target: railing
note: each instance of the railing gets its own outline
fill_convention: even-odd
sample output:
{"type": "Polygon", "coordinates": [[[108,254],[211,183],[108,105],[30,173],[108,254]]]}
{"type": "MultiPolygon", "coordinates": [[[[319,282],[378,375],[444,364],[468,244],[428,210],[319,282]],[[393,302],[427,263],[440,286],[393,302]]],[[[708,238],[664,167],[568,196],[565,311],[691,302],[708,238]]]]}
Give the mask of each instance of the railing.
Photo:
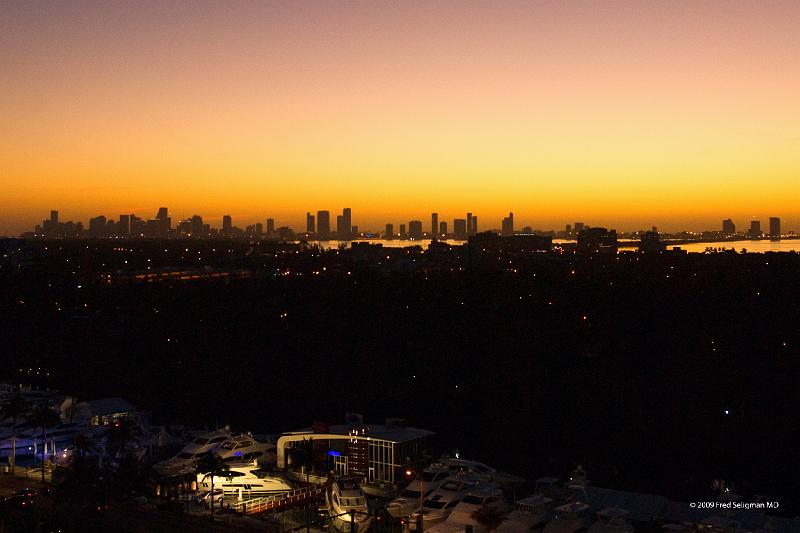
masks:
{"type": "Polygon", "coordinates": [[[281,494],[251,499],[246,501],[238,502],[232,505],[230,509],[240,513],[249,515],[258,514],[279,509],[283,509],[304,503],[310,500],[323,496],[326,488],[322,486],[312,486],[310,487],[305,487],[281,494]]]}

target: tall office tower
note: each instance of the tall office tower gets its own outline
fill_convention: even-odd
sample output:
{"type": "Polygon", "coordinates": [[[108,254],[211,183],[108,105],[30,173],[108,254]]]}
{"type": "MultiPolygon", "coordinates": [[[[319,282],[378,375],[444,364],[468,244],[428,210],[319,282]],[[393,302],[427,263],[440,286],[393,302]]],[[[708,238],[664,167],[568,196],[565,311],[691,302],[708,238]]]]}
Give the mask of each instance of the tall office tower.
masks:
{"type": "Polygon", "coordinates": [[[389,240],[390,240],[394,239],[395,235],[394,234],[394,228],[393,224],[389,223],[387,223],[385,227],[385,232],[384,239],[389,240]]]}
{"type": "Polygon", "coordinates": [[[444,238],[448,237],[447,236],[447,223],[446,221],[442,221],[439,225],[439,234],[444,238]]]}
{"type": "Polygon", "coordinates": [[[431,216],[431,237],[432,239],[436,239],[438,234],[438,213],[434,212],[431,216]]]}
{"type": "Polygon", "coordinates": [[[467,236],[467,221],[464,219],[454,219],[454,238],[458,240],[466,240],[467,236]]]}
{"type": "Polygon", "coordinates": [[[569,224],[568,223],[565,227],[565,234],[567,237],[571,235],[572,233],[572,226],[569,224]]]}
{"type": "Polygon", "coordinates": [[[160,221],[162,225],[165,232],[171,231],[171,218],[168,213],[168,207],[160,207],[157,214],[156,219],[160,221]]]}
{"type": "Polygon", "coordinates": [[[54,226],[58,224],[59,222],[59,212],[56,210],[51,210],[50,215],[50,221],[54,226]]]}
{"type": "Polygon", "coordinates": [[[776,217],[770,217],[769,222],[769,233],[771,238],[779,238],[781,234],[781,227],[780,218],[776,217]]]}
{"type": "Polygon", "coordinates": [[[267,231],[266,229],[267,235],[271,235],[275,233],[275,220],[272,218],[268,218],[266,222],[267,231]]]}
{"type": "Polygon", "coordinates": [[[329,211],[326,210],[322,211],[317,211],[317,231],[319,239],[323,240],[327,240],[330,236],[331,231],[330,222],[330,215],[329,211]]]}
{"type": "Polygon", "coordinates": [[[731,235],[735,234],[735,225],[732,219],[726,219],[722,221],[722,233],[726,235],[731,235]]]}
{"type": "Polygon", "coordinates": [[[203,221],[201,216],[197,215],[193,215],[191,219],[191,232],[193,237],[198,237],[203,235],[204,231],[204,226],[203,221]]]}
{"type": "Polygon", "coordinates": [[[223,217],[222,230],[222,234],[225,235],[230,235],[232,232],[232,219],[230,215],[224,215],[223,217]]]}
{"type": "Polygon", "coordinates": [[[306,229],[307,233],[311,234],[315,233],[315,217],[310,212],[306,212],[306,224],[307,228],[306,229]]]}
{"type": "Polygon", "coordinates": [[[582,222],[575,222],[574,225],[574,233],[576,234],[585,229],[585,224],[582,222]]]}
{"type": "Polygon", "coordinates": [[[406,229],[406,225],[404,224],[400,224],[400,229],[399,233],[400,239],[406,239],[407,237],[406,229]]]}
{"type": "Polygon", "coordinates": [[[117,226],[117,235],[130,235],[130,215],[119,215],[119,222],[117,226]]]}
{"type": "Polygon", "coordinates": [[[470,235],[476,235],[478,230],[478,218],[475,214],[472,219],[472,225],[470,231],[470,235]]]}
{"type": "Polygon", "coordinates": [[[751,221],[749,232],[748,232],[750,237],[753,238],[761,237],[762,235],[760,221],[753,220],[755,221],[751,221]]]}
{"type": "Polygon", "coordinates": [[[513,213],[510,212],[508,217],[503,218],[502,222],[502,226],[501,235],[504,237],[512,237],[514,234],[514,230],[513,213]]]}
{"type": "Polygon", "coordinates": [[[336,215],[336,236],[337,240],[344,240],[347,238],[344,225],[344,215],[336,215]]]}
{"type": "Polygon", "coordinates": [[[263,233],[263,224],[259,222],[255,224],[255,234],[260,237],[263,233]]]}
{"type": "Polygon", "coordinates": [[[466,225],[466,232],[467,236],[471,235],[473,223],[473,217],[472,213],[467,212],[466,225]]]}
{"type": "Polygon", "coordinates": [[[408,235],[410,239],[417,240],[422,240],[423,236],[422,222],[418,220],[411,220],[408,225],[408,235]]]}
{"type": "Polygon", "coordinates": [[[341,231],[337,225],[337,232],[340,240],[348,240],[352,238],[352,215],[351,208],[344,208],[342,215],[342,222],[341,231]]]}

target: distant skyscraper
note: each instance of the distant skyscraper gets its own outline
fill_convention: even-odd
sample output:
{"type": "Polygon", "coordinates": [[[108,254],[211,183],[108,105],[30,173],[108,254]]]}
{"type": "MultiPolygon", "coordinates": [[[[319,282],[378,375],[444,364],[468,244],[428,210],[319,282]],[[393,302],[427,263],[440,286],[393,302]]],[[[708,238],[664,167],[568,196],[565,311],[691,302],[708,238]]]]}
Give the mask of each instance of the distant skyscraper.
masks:
{"type": "Polygon", "coordinates": [[[120,235],[130,235],[130,223],[131,215],[120,215],[119,220],[117,227],[117,233],[120,235]]]}
{"type": "Polygon", "coordinates": [[[266,231],[268,235],[271,235],[275,233],[275,220],[272,218],[268,218],[266,222],[266,231]]]}
{"type": "Polygon", "coordinates": [[[503,218],[502,222],[502,226],[501,235],[504,237],[512,237],[514,234],[514,227],[513,214],[511,211],[507,217],[503,218]]]}
{"type": "Polygon", "coordinates": [[[774,239],[780,237],[781,233],[781,223],[780,218],[776,217],[770,217],[769,222],[769,231],[770,237],[774,239]]]}
{"type": "Polygon", "coordinates": [[[467,236],[471,235],[472,231],[473,223],[473,214],[468,212],[466,218],[466,232],[467,236]]]}
{"type": "Polygon", "coordinates": [[[261,223],[256,223],[255,226],[255,233],[257,236],[261,236],[263,233],[263,224],[261,223]]]}
{"type": "Polygon", "coordinates": [[[472,225],[469,231],[470,235],[476,235],[478,231],[478,216],[474,215],[472,219],[472,225]]]}
{"type": "Polygon", "coordinates": [[[232,232],[232,217],[229,215],[224,215],[223,217],[222,230],[222,234],[225,235],[230,235],[232,232]]]}
{"type": "Polygon", "coordinates": [[[400,232],[400,238],[403,239],[407,238],[406,227],[406,225],[404,224],[400,224],[400,229],[399,234],[400,232]]]}
{"type": "Polygon", "coordinates": [[[434,212],[431,216],[431,238],[437,238],[438,234],[438,213],[434,212]]]}
{"type": "Polygon", "coordinates": [[[448,232],[447,229],[447,222],[445,221],[441,221],[439,225],[439,233],[441,236],[446,238],[448,232]]]}
{"type": "Polygon", "coordinates": [[[460,240],[466,240],[467,236],[467,221],[464,219],[454,219],[454,235],[455,239],[460,240]]]}
{"type": "Polygon", "coordinates": [[[576,234],[585,229],[585,224],[582,222],[575,222],[574,225],[574,233],[576,234]]]}
{"type": "Polygon", "coordinates": [[[310,212],[306,212],[306,229],[307,233],[311,234],[315,233],[315,217],[310,212]]]}
{"type": "Polygon", "coordinates": [[[347,238],[346,236],[348,232],[345,231],[344,219],[344,215],[336,215],[336,238],[339,240],[343,240],[347,238]]]}
{"type": "Polygon", "coordinates": [[[732,219],[726,219],[722,221],[722,233],[726,235],[732,235],[736,233],[735,225],[732,219]]]}
{"type": "Polygon", "coordinates": [[[754,220],[750,223],[750,228],[748,233],[751,238],[757,238],[762,236],[760,221],[754,220]]]}
{"type": "Polygon", "coordinates": [[[423,233],[422,222],[418,220],[411,220],[408,225],[408,234],[409,238],[416,240],[421,240],[423,237],[423,233]]]}
{"type": "MultiPolygon", "coordinates": [[[[201,216],[197,215],[193,215],[191,219],[191,233],[193,237],[198,237],[204,234],[204,226],[203,221],[201,216]]],[[[131,221],[133,225],[133,216],[131,221]]]]}
{"type": "Polygon", "coordinates": [[[168,232],[171,228],[171,218],[168,213],[168,207],[160,207],[157,214],[156,218],[162,223],[164,230],[168,232]]]}
{"type": "Polygon", "coordinates": [[[337,217],[337,235],[338,239],[343,240],[348,240],[352,238],[352,215],[351,208],[344,208],[341,217],[341,223],[339,223],[339,217],[337,217]]]}
{"type": "Polygon", "coordinates": [[[59,212],[56,210],[51,210],[50,215],[50,221],[53,225],[57,225],[59,222],[59,212]]]}
{"type": "Polygon", "coordinates": [[[384,238],[388,240],[390,240],[394,239],[394,228],[393,224],[389,223],[387,223],[385,227],[385,233],[384,238]]]}
{"type": "Polygon", "coordinates": [[[317,232],[320,239],[325,240],[329,238],[331,233],[330,218],[330,212],[326,210],[317,212],[317,232]]]}
{"type": "Polygon", "coordinates": [[[566,224],[565,228],[565,232],[566,236],[570,236],[572,233],[572,227],[570,224],[566,224]]]}

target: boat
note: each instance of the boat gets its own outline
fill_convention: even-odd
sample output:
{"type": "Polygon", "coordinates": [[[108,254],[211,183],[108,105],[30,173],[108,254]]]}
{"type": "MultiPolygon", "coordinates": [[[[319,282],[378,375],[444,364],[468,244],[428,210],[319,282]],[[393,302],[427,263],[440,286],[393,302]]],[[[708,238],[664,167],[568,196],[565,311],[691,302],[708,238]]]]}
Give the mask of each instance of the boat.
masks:
{"type": "Polygon", "coordinates": [[[372,523],[372,518],[369,513],[365,496],[357,482],[349,479],[337,479],[331,485],[330,490],[326,492],[326,501],[329,515],[334,528],[344,533],[364,533],[369,529],[372,523]]]}
{"type": "Polygon", "coordinates": [[[219,429],[211,432],[199,435],[186,445],[178,454],[171,458],[158,463],[153,467],[157,473],[162,476],[177,475],[192,472],[198,459],[216,448],[221,444],[231,438],[230,432],[224,429],[219,429]]]}
{"type": "MultiPolygon", "coordinates": [[[[468,475],[459,474],[449,478],[423,502],[423,528],[427,528],[445,521],[464,496],[470,491],[478,487],[481,483],[468,475]]],[[[418,511],[411,515],[409,522],[410,530],[417,530],[418,511]]]]}
{"type": "Polygon", "coordinates": [[[215,491],[220,490],[223,498],[249,499],[276,495],[290,492],[292,488],[287,481],[275,476],[262,475],[257,463],[255,461],[247,464],[231,465],[228,470],[213,475],[209,474],[197,474],[197,488],[199,492],[204,493],[211,491],[213,476],[213,486],[215,491]]]}
{"type": "MultiPolygon", "coordinates": [[[[74,442],[76,437],[80,435],[93,435],[97,433],[97,429],[82,423],[67,422],[58,424],[45,430],[44,435],[44,450],[46,458],[54,456],[59,452],[65,452],[74,442]]],[[[41,428],[34,428],[27,423],[16,426],[16,454],[18,458],[29,456],[41,457],[42,433],[41,428]]],[[[6,457],[10,456],[14,447],[10,434],[0,441],[0,457],[6,457]]]]}
{"type": "Polygon", "coordinates": [[[396,518],[404,517],[409,515],[423,507],[423,500],[430,496],[445,480],[449,478],[451,472],[448,467],[440,463],[436,463],[424,469],[418,479],[412,480],[404,490],[395,498],[386,505],[386,511],[392,516],[396,518]]]}
{"type": "Polygon", "coordinates": [[[243,434],[236,436],[230,437],[222,442],[213,452],[226,462],[247,463],[258,461],[272,450],[273,457],[276,448],[274,444],[258,442],[255,438],[248,434],[243,434]]]}
{"type": "Polygon", "coordinates": [[[603,509],[596,513],[596,522],[589,527],[587,533],[633,533],[634,528],[628,517],[629,513],[627,510],[615,507],[609,507],[603,509]]]}
{"type": "Polygon", "coordinates": [[[453,472],[466,472],[474,476],[483,481],[494,483],[504,489],[512,489],[520,486],[524,484],[525,480],[518,476],[505,472],[499,471],[481,462],[444,456],[439,461],[446,466],[453,472]]]}
{"type": "Polygon", "coordinates": [[[483,533],[487,532],[487,527],[479,522],[476,516],[477,511],[487,510],[499,515],[506,515],[510,510],[510,506],[505,500],[500,489],[492,485],[481,485],[469,491],[453,509],[445,521],[428,528],[423,522],[423,530],[432,533],[452,533],[464,531],[469,525],[474,533],[483,533]]]}
{"type": "Polygon", "coordinates": [[[498,533],[525,533],[541,529],[553,516],[554,499],[544,496],[536,494],[520,500],[514,503],[514,509],[506,518],[497,529],[498,533]]]}
{"type": "Polygon", "coordinates": [[[573,501],[559,506],[554,509],[554,517],[544,526],[543,533],[573,533],[587,529],[592,521],[590,505],[581,501],[573,501]]]}

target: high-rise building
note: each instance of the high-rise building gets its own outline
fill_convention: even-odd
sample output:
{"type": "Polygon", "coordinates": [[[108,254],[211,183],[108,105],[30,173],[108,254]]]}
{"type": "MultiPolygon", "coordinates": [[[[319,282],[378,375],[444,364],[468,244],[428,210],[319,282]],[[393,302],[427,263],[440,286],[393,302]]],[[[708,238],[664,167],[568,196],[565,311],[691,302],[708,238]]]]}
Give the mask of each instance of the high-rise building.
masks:
{"type": "Polygon", "coordinates": [[[130,221],[131,215],[126,215],[124,214],[119,216],[119,221],[117,227],[117,235],[130,235],[130,221]]]}
{"type": "Polygon", "coordinates": [[[473,214],[468,212],[466,218],[466,232],[467,236],[471,235],[473,224],[473,214]]]}
{"type": "Polygon", "coordinates": [[[466,240],[468,235],[467,234],[467,221],[464,219],[455,219],[453,227],[454,231],[454,238],[458,240],[466,240]]]}
{"type": "Polygon", "coordinates": [[[306,232],[310,234],[316,233],[315,232],[315,217],[310,212],[306,212],[306,232]]]}
{"type": "Polygon", "coordinates": [[[338,240],[342,240],[347,239],[344,224],[344,215],[336,215],[336,237],[338,240]]]}
{"type": "Polygon", "coordinates": [[[59,223],[59,212],[56,210],[51,210],[50,215],[50,220],[51,224],[56,225],[59,223]]]}
{"type": "MultiPolygon", "coordinates": [[[[191,219],[191,233],[193,237],[198,237],[204,235],[204,226],[203,221],[201,216],[197,215],[193,215],[191,219]]],[[[132,217],[132,226],[135,217],[132,217]]]]}
{"type": "Polygon", "coordinates": [[[565,234],[567,237],[571,236],[572,232],[572,227],[570,224],[566,224],[565,229],[565,234]]]}
{"type": "Polygon", "coordinates": [[[418,220],[411,220],[408,225],[408,235],[410,239],[417,240],[422,240],[423,236],[422,222],[418,220]]]}
{"type": "Polygon", "coordinates": [[[406,239],[407,237],[406,229],[406,225],[404,224],[400,224],[400,228],[399,233],[400,239],[406,239]]]}
{"type": "Polygon", "coordinates": [[[749,237],[754,238],[758,238],[762,236],[760,221],[754,220],[750,223],[750,228],[748,233],[749,237]]]}
{"type": "Polygon", "coordinates": [[[223,217],[222,228],[222,234],[225,235],[230,235],[232,232],[232,217],[229,215],[224,215],[223,217]]]}
{"type": "Polygon", "coordinates": [[[337,217],[337,238],[340,240],[350,240],[352,237],[352,217],[351,208],[344,208],[341,217],[337,217]]]}
{"type": "Polygon", "coordinates": [[[504,237],[512,237],[514,234],[514,227],[513,214],[511,211],[508,216],[502,219],[502,226],[501,235],[504,237]]]}
{"type": "Polygon", "coordinates": [[[769,233],[771,238],[776,239],[780,237],[781,233],[781,223],[780,218],[776,217],[770,217],[769,222],[769,233]]]}
{"type": "Polygon", "coordinates": [[[476,235],[478,231],[478,216],[474,215],[472,219],[472,225],[469,231],[470,235],[476,235]]]}
{"type": "Polygon", "coordinates": [[[171,229],[171,218],[169,215],[167,207],[160,207],[156,216],[156,219],[160,221],[163,229],[163,233],[168,233],[171,229]]]}
{"type": "Polygon", "coordinates": [[[574,233],[577,235],[581,230],[582,232],[585,228],[585,224],[582,222],[575,222],[574,225],[574,233]]]}
{"type": "Polygon", "coordinates": [[[392,223],[387,223],[385,227],[385,233],[384,238],[388,240],[390,240],[394,239],[394,227],[392,223]]]}
{"type": "Polygon", "coordinates": [[[263,233],[263,224],[259,222],[255,224],[255,233],[257,236],[261,236],[263,233]]]}
{"type": "Polygon", "coordinates": [[[275,220],[272,218],[268,218],[266,222],[266,231],[267,235],[271,235],[275,233],[275,220]]]}
{"type": "Polygon", "coordinates": [[[722,233],[726,235],[732,235],[736,233],[735,229],[735,225],[732,219],[726,219],[722,221],[722,233]]]}
{"type": "Polygon", "coordinates": [[[438,214],[437,212],[433,212],[431,216],[431,238],[435,239],[438,235],[438,214]]]}
{"type": "Polygon", "coordinates": [[[439,225],[439,233],[442,237],[446,238],[447,236],[447,222],[445,221],[441,221],[439,225]]]}
{"type": "Polygon", "coordinates": [[[326,210],[317,212],[317,231],[318,235],[321,240],[327,240],[330,236],[331,231],[330,220],[330,212],[326,210]]]}

